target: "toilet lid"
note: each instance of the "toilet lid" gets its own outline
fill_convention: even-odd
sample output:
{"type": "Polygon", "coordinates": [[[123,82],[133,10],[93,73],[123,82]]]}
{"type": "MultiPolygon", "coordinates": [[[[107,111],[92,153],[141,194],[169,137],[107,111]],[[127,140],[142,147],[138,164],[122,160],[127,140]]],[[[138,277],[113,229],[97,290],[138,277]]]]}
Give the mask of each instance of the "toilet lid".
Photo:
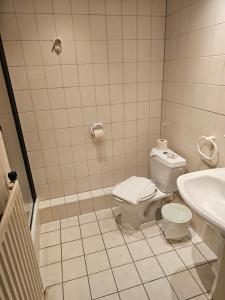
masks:
{"type": "Polygon", "coordinates": [[[156,190],[156,187],[154,183],[150,180],[146,178],[142,177],[139,177],[133,176],[119,184],[113,189],[112,194],[116,197],[134,204],[137,204],[141,201],[151,198],[151,196],[155,194],[156,190]]]}

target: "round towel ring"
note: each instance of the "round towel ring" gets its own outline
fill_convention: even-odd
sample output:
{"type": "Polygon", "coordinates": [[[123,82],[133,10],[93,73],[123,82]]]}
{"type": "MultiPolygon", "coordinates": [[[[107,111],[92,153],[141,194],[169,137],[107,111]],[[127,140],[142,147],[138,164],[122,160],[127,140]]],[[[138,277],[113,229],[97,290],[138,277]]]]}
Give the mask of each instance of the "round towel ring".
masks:
{"type": "Polygon", "coordinates": [[[202,137],[199,137],[197,144],[197,148],[200,155],[207,160],[211,161],[216,157],[218,150],[216,143],[214,142],[215,138],[214,136],[208,136],[210,137],[204,136],[200,136],[202,137]],[[212,144],[213,148],[213,152],[211,156],[208,156],[203,153],[202,152],[200,148],[200,144],[201,140],[205,140],[207,142],[212,144]]]}

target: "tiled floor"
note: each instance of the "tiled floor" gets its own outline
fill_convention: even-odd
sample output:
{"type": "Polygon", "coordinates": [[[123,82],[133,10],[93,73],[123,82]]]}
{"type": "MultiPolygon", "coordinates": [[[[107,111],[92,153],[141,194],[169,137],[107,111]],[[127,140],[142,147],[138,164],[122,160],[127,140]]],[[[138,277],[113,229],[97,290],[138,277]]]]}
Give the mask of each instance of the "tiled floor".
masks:
{"type": "Polygon", "coordinates": [[[62,220],[42,225],[40,264],[40,270],[49,300],[89,300],[93,299],[110,300],[180,300],[187,299],[204,300],[209,299],[209,294],[214,278],[210,264],[216,260],[215,256],[196,234],[193,230],[190,231],[192,236],[181,243],[175,243],[166,241],[160,228],[160,224],[153,222],[143,225],[140,231],[130,233],[120,229],[115,221],[115,215],[118,210],[107,209],[96,213],[92,213],[62,220]]]}

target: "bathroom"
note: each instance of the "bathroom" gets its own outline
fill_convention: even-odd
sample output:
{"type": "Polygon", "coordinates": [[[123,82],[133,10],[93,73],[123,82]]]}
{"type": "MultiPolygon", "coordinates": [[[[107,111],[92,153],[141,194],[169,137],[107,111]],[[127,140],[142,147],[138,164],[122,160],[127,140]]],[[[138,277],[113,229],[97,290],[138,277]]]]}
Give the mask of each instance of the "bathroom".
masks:
{"type": "MultiPolygon", "coordinates": [[[[7,200],[12,195],[17,176],[25,206],[27,223],[33,246],[29,248],[36,258],[28,265],[33,265],[38,283],[31,283],[41,292],[31,297],[26,288],[30,278],[12,282],[17,269],[8,269],[12,277],[4,275],[1,259],[0,299],[109,300],[157,300],[206,299],[225,300],[225,292],[220,283],[225,275],[222,271],[225,261],[223,230],[224,208],[223,187],[211,177],[210,172],[220,172],[225,166],[225,39],[225,0],[0,0],[0,59],[2,68],[0,72],[0,213],[0,233],[6,230],[7,200]],[[190,216],[187,224],[176,223],[180,235],[183,227],[187,231],[183,239],[169,238],[168,227],[162,207],[172,208],[172,204],[190,216]],[[115,196],[122,183],[125,187],[126,196],[132,194],[132,179],[139,187],[150,182],[153,196],[142,203],[129,203],[122,197],[115,196]],[[185,191],[187,175],[198,176],[200,170],[204,180],[203,187],[194,176],[191,196],[185,191]],[[172,183],[165,177],[172,172],[173,189],[169,191],[160,187],[160,182],[164,185],[172,183]],[[159,157],[165,157],[163,166],[169,173],[161,173],[162,165],[155,165],[159,157]],[[206,200],[211,191],[216,200],[212,206],[206,200]],[[15,286],[15,294],[10,294],[11,285],[15,286]],[[208,213],[202,214],[203,208],[207,208],[208,213]]],[[[4,255],[4,238],[0,239],[0,255],[4,255]]],[[[29,277],[28,268],[20,273],[29,277]]]]}

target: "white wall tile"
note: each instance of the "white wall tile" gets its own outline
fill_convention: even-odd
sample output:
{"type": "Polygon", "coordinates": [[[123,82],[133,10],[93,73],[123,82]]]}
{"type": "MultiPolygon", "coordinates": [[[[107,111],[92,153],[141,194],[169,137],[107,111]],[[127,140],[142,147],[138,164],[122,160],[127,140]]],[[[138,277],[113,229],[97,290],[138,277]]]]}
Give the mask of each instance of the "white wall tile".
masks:
{"type": "Polygon", "coordinates": [[[29,74],[28,75],[28,80],[27,77],[26,71],[24,67],[10,67],[9,69],[10,75],[14,89],[17,90],[23,90],[28,88],[28,84],[29,74]]]}
{"type": "Polygon", "coordinates": [[[7,41],[4,43],[4,47],[7,61],[8,66],[22,66],[24,65],[24,61],[22,49],[21,44],[19,41],[7,41]]]}
{"type": "Polygon", "coordinates": [[[39,89],[44,88],[46,87],[46,83],[44,70],[43,66],[31,66],[27,68],[27,73],[29,84],[31,89],[39,89]]]}
{"type": "Polygon", "coordinates": [[[4,41],[5,40],[19,40],[19,32],[17,27],[16,18],[14,14],[6,13],[8,14],[1,14],[0,23],[1,34],[4,41]]]}
{"type": "Polygon", "coordinates": [[[60,66],[45,66],[45,72],[47,87],[50,88],[54,88],[61,87],[62,85],[62,75],[60,66]]]}
{"type": "Polygon", "coordinates": [[[90,20],[91,38],[93,40],[105,40],[106,38],[106,20],[104,16],[96,15],[92,15],[90,16],[90,20]]]}
{"type": "Polygon", "coordinates": [[[70,1],[68,0],[63,1],[57,0],[53,0],[53,7],[54,13],[60,13],[67,14],[71,12],[70,1]]]}
{"type": "Polygon", "coordinates": [[[42,40],[53,40],[56,35],[56,31],[55,26],[54,19],[53,15],[49,14],[38,14],[36,15],[37,21],[38,30],[39,38],[42,40]]]}
{"type": "MultiPolygon", "coordinates": [[[[99,0],[33,1],[23,0],[15,2],[16,16],[9,13],[14,11],[10,3],[0,6],[0,11],[7,12],[1,14],[0,25],[11,76],[24,130],[27,148],[31,151],[32,169],[36,170],[35,183],[41,198],[56,197],[108,186],[135,174],[146,174],[147,154],[149,150],[149,134],[155,133],[151,136],[152,141],[159,136],[160,124],[162,89],[162,73],[165,1],[129,0],[99,0]],[[93,143],[90,133],[90,126],[95,122],[104,122],[105,140],[102,144],[93,143]],[[62,52],[58,55],[52,51],[53,39],[58,36],[62,37],[62,52]]],[[[223,82],[223,74],[217,60],[207,64],[205,56],[209,48],[206,35],[211,31],[201,30],[198,50],[202,57],[197,63],[192,59],[187,78],[191,79],[191,70],[197,65],[196,82],[207,80],[211,85],[219,81],[223,82]],[[211,76],[207,78],[207,65],[211,68],[211,76]]],[[[211,100],[217,93],[212,90],[204,104],[207,109],[216,109],[211,100]]],[[[93,203],[82,202],[81,212],[93,211],[93,203]]],[[[181,61],[174,78],[181,78],[180,74],[184,74],[184,67],[181,61]]],[[[182,94],[182,88],[180,85],[175,94],[177,100],[182,94]]],[[[219,119],[214,128],[221,132],[219,119]]],[[[170,34],[177,23],[173,19],[170,34]]],[[[178,42],[178,38],[176,42],[168,42],[174,47],[178,42]]],[[[183,58],[182,49],[180,45],[179,54],[183,58]]],[[[188,26],[183,21],[182,30],[188,26]]],[[[223,105],[218,95],[218,104],[223,105]]],[[[79,211],[74,206],[73,211],[79,211]]],[[[212,14],[207,12],[210,19],[212,14]]],[[[207,115],[204,120],[211,117],[207,115]]],[[[175,63],[170,66],[175,68],[175,63]]]]}
{"type": "Polygon", "coordinates": [[[24,41],[23,43],[22,41],[23,56],[24,54],[25,64],[28,65],[41,65],[43,64],[42,60],[41,51],[40,45],[38,41],[24,41]]]}
{"type": "Polygon", "coordinates": [[[57,36],[59,36],[63,39],[61,40],[73,40],[74,36],[73,31],[73,26],[72,17],[71,15],[59,14],[55,14],[54,17],[55,18],[56,30],[57,36]]]}
{"type": "Polygon", "coordinates": [[[77,65],[63,65],[61,66],[62,74],[63,86],[66,87],[78,86],[78,74],[77,65]]]}
{"type": "Polygon", "coordinates": [[[14,6],[15,12],[20,13],[30,13],[34,12],[33,2],[28,0],[14,0],[14,6]]]}
{"type": "Polygon", "coordinates": [[[104,16],[105,12],[105,1],[103,0],[89,0],[89,10],[90,14],[103,14],[104,16]]]}
{"type": "Polygon", "coordinates": [[[77,63],[80,64],[91,63],[92,61],[92,53],[91,42],[89,41],[80,41],[76,42],[76,47],[77,63]]]}
{"type": "Polygon", "coordinates": [[[40,110],[48,110],[50,108],[48,96],[47,89],[39,89],[37,90],[31,90],[32,101],[33,103],[34,109],[35,111],[40,110]]]}
{"type": "Polygon", "coordinates": [[[106,0],[106,14],[109,15],[121,15],[121,0],[106,0]]]}
{"type": "Polygon", "coordinates": [[[137,20],[136,16],[126,16],[122,18],[123,37],[125,39],[136,39],[137,37],[137,20]]]}
{"type": "Polygon", "coordinates": [[[14,11],[13,2],[12,0],[5,0],[1,2],[0,7],[0,12],[12,12],[14,11]]]}
{"type": "Polygon", "coordinates": [[[36,21],[35,16],[34,14],[17,14],[17,20],[19,31],[20,36],[21,40],[37,40],[38,38],[38,34],[36,21]]]}
{"type": "Polygon", "coordinates": [[[34,0],[34,4],[35,12],[40,13],[52,13],[53,11],[52,1],[50,0],[34,0]]]}
{"type": "Polygon", "coordinates": [[[78,40],[90,40],[90,23],[89,16],[87,15],[74,15],[73,17],[73,21],[75,33],[75,39],[78,40]]]}

